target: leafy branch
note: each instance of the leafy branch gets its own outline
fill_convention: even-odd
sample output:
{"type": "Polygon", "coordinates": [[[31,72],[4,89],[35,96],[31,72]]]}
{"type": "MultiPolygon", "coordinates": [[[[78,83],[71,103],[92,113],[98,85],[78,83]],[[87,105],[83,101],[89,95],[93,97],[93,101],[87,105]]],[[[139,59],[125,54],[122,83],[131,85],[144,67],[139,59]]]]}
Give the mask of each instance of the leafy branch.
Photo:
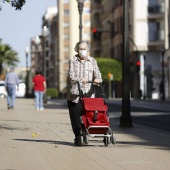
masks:
{"type": "Polygon", "coordinates": [[[3,2],[11,3],[12,7],[16,8],[14,9],[17,10],[21,10],[26,1],[27,0],[3,0],[3,2]]]}

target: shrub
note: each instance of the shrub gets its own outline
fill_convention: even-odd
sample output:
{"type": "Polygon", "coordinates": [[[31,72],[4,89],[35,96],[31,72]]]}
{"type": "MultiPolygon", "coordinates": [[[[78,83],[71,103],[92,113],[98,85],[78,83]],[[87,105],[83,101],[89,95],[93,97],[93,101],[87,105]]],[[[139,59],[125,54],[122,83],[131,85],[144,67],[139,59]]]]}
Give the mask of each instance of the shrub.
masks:
{"type": "Polygon", "coordinates": [[[108,73],[114,74],[113,75],[113,80],[116,81],[121,81],[122,77],[122,64],[118,61],[114,59],[108,58],[95,58],[97,62],[102,75],[102,77],[104,81],[108,81],[108,73]]]}
{"type": "Polygon", "coordinates": [[[58,93],[57,89],[53,88],[47,88],[47,89],[46,93],[47,97],[55,98],[58,97],[58,93]]]}

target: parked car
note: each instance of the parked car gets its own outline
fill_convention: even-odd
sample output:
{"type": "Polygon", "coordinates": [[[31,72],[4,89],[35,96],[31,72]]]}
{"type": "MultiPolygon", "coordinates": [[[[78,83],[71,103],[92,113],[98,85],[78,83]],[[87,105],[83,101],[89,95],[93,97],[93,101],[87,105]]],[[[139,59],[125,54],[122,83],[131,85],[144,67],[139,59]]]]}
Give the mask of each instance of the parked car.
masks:
{"type": "Polygon", "coordinates": [[[16,91],[16,97],[25,97],[26,91],[26,86],[24,82],[22,81],[20,81],[19,84],[19,91],[16,91]]]}
{"type": "Polygon", "coordinates": [[[0,98],[5,98],[7,95],[7,93],[4,86],[4,81],[0,81],[0,98]]]}
{"type": "MultiPolygon", "coordinates": [[[[16,97],[25,97],[26,91],[26,86],[24,82],[20,80],[19,83],[19,91],[16,90],[16,97]]],[[[5,98],[7,95],[7,93],[5,89],[4,82],[5,81],[0,81],[0,98],[5,98]]]]}

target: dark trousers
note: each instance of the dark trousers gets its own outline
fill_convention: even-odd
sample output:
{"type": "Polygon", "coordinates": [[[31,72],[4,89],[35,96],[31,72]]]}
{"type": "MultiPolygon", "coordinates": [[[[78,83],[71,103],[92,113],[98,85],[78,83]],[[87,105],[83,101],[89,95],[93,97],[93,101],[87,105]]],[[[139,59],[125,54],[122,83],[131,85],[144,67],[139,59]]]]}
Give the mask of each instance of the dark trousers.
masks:
{"type": "Polygon", "coordinates": [[[79,134],[80,135],[81,124],[80,121],[81,109],[81,105],[79,101],[79,103],[75,103],[70,101],[67,101],[68,105],[69,112],[72,128],[73,132],[75,135],[76,138],[79,134]]]}

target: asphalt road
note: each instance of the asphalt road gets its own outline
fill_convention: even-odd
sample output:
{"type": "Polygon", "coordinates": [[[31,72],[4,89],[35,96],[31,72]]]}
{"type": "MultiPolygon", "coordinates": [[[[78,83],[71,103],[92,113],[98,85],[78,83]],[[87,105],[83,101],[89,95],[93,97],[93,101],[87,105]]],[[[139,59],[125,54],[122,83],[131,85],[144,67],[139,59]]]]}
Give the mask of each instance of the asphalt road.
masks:
{"type": "MultiPolygon", "coordinates": [[[[153,102],[143,101],[131,101],[131,114],[133,122],[133,123],[138,124],[139,124],[151,127],[156,128],[167,131],[170,131],[170,103],[159,102],[157,101],[153,102]]],[[[106,102],[109,108],[110,118],[120,119],[121,114],[122,116],[121,107],[121,100],[114,100],[116,101],[110,100],[106,100],[106,102]]]]}

